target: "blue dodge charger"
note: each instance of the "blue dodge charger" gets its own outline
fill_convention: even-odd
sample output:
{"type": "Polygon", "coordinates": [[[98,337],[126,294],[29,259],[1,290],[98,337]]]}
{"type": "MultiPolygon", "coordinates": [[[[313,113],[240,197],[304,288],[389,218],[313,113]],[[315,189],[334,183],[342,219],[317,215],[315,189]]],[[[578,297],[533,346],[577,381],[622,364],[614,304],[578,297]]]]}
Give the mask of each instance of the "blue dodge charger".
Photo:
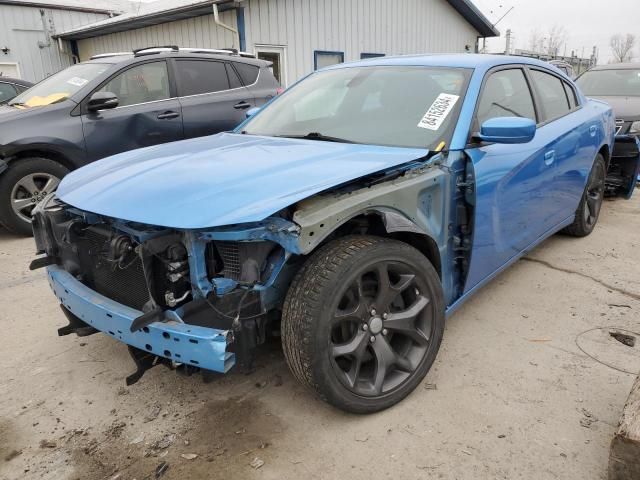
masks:
{"type": "Polygon", "coordinates": [[[596,225],[605,192],[629,198],[634,181],[606,190],[606,177],[614,140],[615,120],[608,104],[586,98],[569,78],[544,62],[507,56],[452,55],[385,58],[334,66],[309,75],[247,119],[233,132],[142,149],[110,157],[73,172],[34,211],[34,231],[38,255],[30,268],[46,267],[50,284],[68,320],[59,335],[104,333],[127,345],[137,367],[126,383],[136,383],[148,368],[161,364],[185,373],[252,369],[256,347],[270,338],[279,338],[293,375],[323,399],[346,411],[366,413],[388,408],[409,394],[427,374],[441,345],[445,318],[492,278],[546,238],[560,231],[579,238],[590,234],[596,225]]]}

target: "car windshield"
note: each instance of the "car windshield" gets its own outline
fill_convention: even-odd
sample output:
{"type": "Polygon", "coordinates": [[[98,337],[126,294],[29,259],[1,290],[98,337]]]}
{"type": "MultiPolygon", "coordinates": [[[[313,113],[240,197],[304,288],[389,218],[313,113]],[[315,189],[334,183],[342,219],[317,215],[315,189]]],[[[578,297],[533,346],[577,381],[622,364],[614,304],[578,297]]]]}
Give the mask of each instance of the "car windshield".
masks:
{"type": "Polygon", "coordinates": [[[71,96],[110,67],[110,64],[91,63],[74,65],[42,81],[13,99],[9,104],[19,107],[35,107],[48,105],[63,101],[71,96]]]}
{"type": "Polygon", "coordinates": [[[467,86],[471,71],[466,69],[416,67],[376,66],[332,69],[315,73],[284,93],[243,127],[243,133],[268,136],[276,136],[379,145],[434,149],[443,147],[442,142],[448,143],[453,131],[467,86]]]}
{"type": "Polygon", "coordinates": [[[640,69],[609,69],[607,70],[594,70],[586,72],[576,81],[586,96],[640,96],[640,69]]]}

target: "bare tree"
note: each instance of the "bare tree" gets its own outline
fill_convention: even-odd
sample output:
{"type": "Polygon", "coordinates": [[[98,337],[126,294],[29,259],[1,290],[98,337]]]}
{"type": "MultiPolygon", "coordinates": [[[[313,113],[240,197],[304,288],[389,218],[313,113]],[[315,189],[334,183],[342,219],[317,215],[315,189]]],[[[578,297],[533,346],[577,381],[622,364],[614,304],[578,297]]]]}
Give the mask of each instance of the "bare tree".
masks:
{"type": "Polygon", "coordinates": [[[560,50],[567,41],[567,33],[564,27],[559,25],[555,25],[548,30],[547,43],[547,54],[551,56],[558,56],[560,50]]]}
{"type": "Polygon", "coordinates": [[[614,59],[614,63],[630,62],[633,58],[633,49],[636,43],[636,37],[632,34],[621,35],[620,33],[615,35],[610,38],[610,45],[614,59]]]}
{"type": "Polygon", "coordinates": [[[529,50],[535,52],[542,52],[544,44],[544,39],[542,35],[538,29],[534,29],[536,30],[531,31],[529,39],[529,50]]]}

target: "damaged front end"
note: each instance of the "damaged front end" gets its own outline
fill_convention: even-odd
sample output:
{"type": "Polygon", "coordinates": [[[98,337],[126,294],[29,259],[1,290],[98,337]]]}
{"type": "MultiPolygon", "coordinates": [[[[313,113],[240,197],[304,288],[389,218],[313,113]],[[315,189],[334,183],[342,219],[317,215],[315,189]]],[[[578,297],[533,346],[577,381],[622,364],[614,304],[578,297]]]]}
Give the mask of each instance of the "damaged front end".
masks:
{"type": "Polygon", "coordinates": [[[272,217],[255,224],[204,230],[185,231],[124,222],[78,210],[61,202],[54,196],[49,196],[34,211],[33,225],[37,251],[41,256],[32,262],[31,269],[47,267],[48,281],[70,323],[59,330],[59,335],[75,333],[81,336],[103,332],[127,344],[138,370],[126,380],[130,384],[138,380],[146,369],[158,364],[163,364],[187,373],[202,370],[226,373],[236,362],[250,369],[255,346],[264,342],[271,319],[270,314],[282,300],[287,261],[296,251],[297,226],[283,218],[272,217]]]}
{"type": "Polygon", "coordinates": [[[617,135],[616,137],[611,160],[608,169],[605,185],[607,195],[612,196],[617,196],[629,199],[633,192],[640,173],[640,141],[636,135],[617,135]]]}

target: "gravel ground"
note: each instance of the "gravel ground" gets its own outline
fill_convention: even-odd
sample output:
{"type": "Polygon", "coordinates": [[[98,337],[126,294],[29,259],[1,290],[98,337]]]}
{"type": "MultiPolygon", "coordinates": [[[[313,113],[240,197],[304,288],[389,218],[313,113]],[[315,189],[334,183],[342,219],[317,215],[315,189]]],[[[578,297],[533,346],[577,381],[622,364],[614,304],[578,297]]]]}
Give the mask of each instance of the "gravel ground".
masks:
{"type": "Polygon", "coordinates": [[[640,346],[626,347],[608,335],[612,327],[640,332],[640,195],[629,201],[606,201],[597,230],[587,239],[554,236],[487,286],[448,321],[442,348],[435,365],[420,387],[402,403],[384,412],[368,416],[347,415],[316,400],[291,378],[277,343],[263,347],[259,353],[259,368],[251,375],[231,373],[204,384],[199,376],[183,377],[161,367],[149,371],[139,383],[126,389],[123,378],[134,370],[124,346],[103,335],[57,337],[56,329],[66,323],[42,271],[30,272],[26,269],[34,250],[31,239],[18,239],[0,231],[0,323],[3,341],[0,370],[0,478],[5,479],[251,479],[431,479],[605,479],[609,443],[635,376],[619,370],[640,371],[640,346]]]}

